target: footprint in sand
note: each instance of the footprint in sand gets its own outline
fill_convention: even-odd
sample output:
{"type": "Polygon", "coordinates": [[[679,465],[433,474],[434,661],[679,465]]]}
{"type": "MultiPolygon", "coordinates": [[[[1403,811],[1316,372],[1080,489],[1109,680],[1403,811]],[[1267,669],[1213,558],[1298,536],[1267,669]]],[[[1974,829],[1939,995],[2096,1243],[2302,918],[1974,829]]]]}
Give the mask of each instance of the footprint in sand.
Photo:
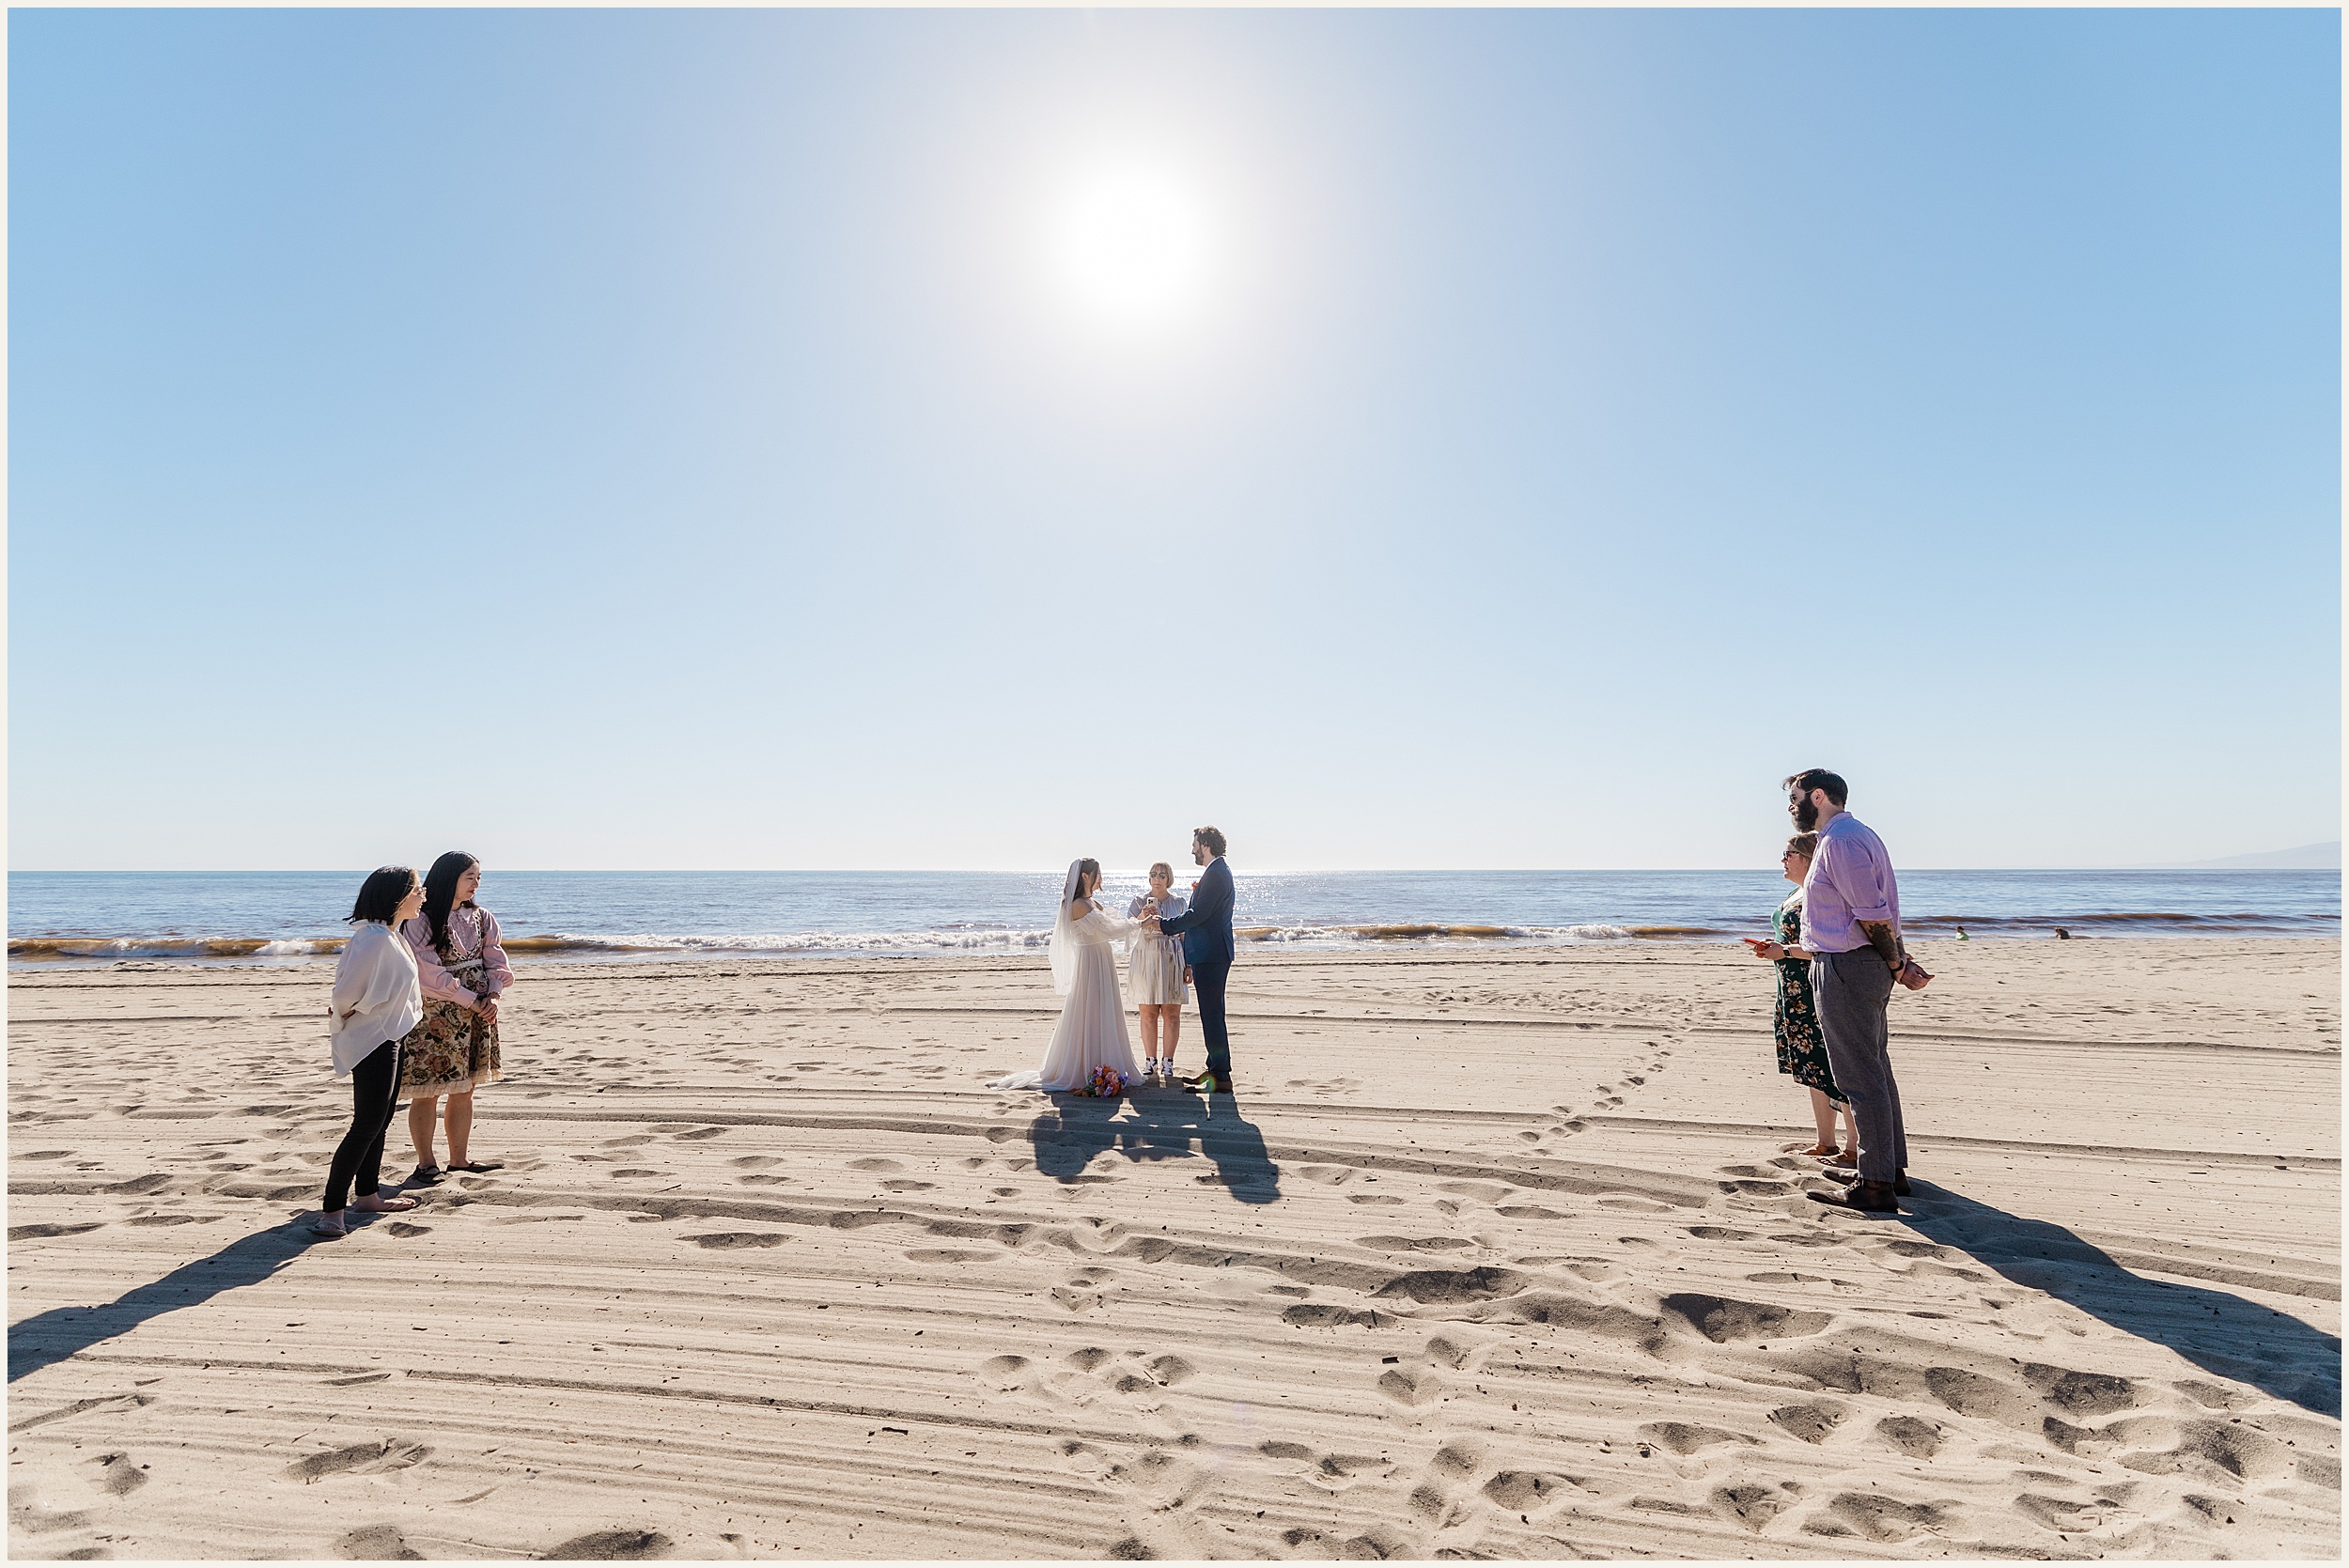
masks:
{"type": "Polygon", "coordinates": [[[542,1553],[544,1560],[630,1560],[667,1557],[674,1544],[669,1537],[657,1531],[638,1529],[612,1529],[593,1532],[566,1540],[542,1553]]]}
{"type": "Polygon", "coordinates": [[[350,1529],[336,1540],[334,1549],[338,1558],[352,1560],[422,1560],[424,1554],[411,1546],[401,1530],[395,1525],[380,1524],[350,1529]]]}
{"type": "Polygon", "coordinates": [[[1281,1315],[1283,1322],[1297,1327],[1318,1327],[1355,1326],[1377,1328],[1392,1327],[1401,1320],[1393,1315],[1374,1311],[1354,1310],[1329,1303],[1298,1304],[1284,1309],[1281,1315]]]}
{"type": "Polygon", "coordinates": [[[1760,1445],[1762,1439],[1732,1430],[1689,1423],[1666,1421],[1647,1423],[1637,1429],[1637,1436],[1641,1440],[1682,1456],[1694,1453],[1705,1448],[1726,1444],[1760,1445]]]}
{"type": "Polygon", "coordinates": [[[1718,1488],[1708,1498],[1716,1511],[1750,1530],[1759,1532],[1791,1503],[1791,1498],[1782,1492],[1768,1486],[1750,1483],[1718,1488]]]}
{"type": "Polygon", "coordinates": [[[100,1491],[117,1498],[123,1497],[148,1483],[150,1479],[146,1467],[132,1461],[126,1452],[115,1452],[97,1455],[86,1462],[97,1467],[97,1475],[93,1483],[100,1491]]]}
{"type": "Polygon", "coordinates": [[[784,1233],[724,1232],[678,1236],[679,1241],[688,1242],[707,1250],[723,1250],[772,1248],[781,1245],[787,1239],[784,1233]]]}
{"type": "MultiPolygon", "coordinates": [[[[1943,1533],[1955,1523],[1950,1506],[1926,1503],[1906,1503],[1886,1497],[1846,1493],[1832,1499],[1825,1511],[1838,1524],[1874,1543],[1891,1544],[1906,1541],[1927,1532],[1943,1533]]],[[[1805,1526],[1812,1533],[1831,1533],[1819,1528],[1826,1520],[1814,1520],[1805,1526]]]]}
{"type": "Polygon", "coordinates": [[[1026,1380],[1026,1374],[1032,1364],[1027,1358],[1012,1354],[1004,1354],[988,1358],[976,1369],[976,1375],[996,1389],[1007,1391],[1020,1387],[1026,1380]]]}
{"type": "Polygon", "coordinates": [[[1439,1397],[1444,1385],[1439,1375],[1432,1368],[1409,1371],[1398,1367],[1386,1369],[1377,1379],[1377,1389],[1388,1399],[1405,1406],[1417,1406],[1430,1403],[1439,1397]]]}
{"type": "Polygon", "coordinates": [[[416,1465],[430,1455],[431,1449],[404,1439],[389,1438],[379,1441],[354,1444],[313,1455],[291,1464],[281,1472],[287,1479],[311,1483],[331,1475],[346,1473],[373,1474],[402,1469],[416,1465]]]}
{"type": "Polygon", "coordinates": [[[1770,1412],[1767,1420],[1799,1440],[1812,1444],[1821,1443],[1847,1416],[1846,1408],[1829,1402],[1817,1402],[1779,1407],[1770,1412]]]}
{"type": "Polygon", "coordinates": [[[906,1169],[901,1161],[882,1157],[868,1157],[847,1162],[847,1169],[863,1172],[893,1172],[906,1169]]]}
{"type": "Polygon", "coordinates": [[[1920,1459],[1931,1459],[1943,1445],[1943,1429],[1935,1423],[1910,1416],[1891,1416],[1879,1421],[1874,1430],[1876,1436],[1904,1454],[1920,1459]]]}

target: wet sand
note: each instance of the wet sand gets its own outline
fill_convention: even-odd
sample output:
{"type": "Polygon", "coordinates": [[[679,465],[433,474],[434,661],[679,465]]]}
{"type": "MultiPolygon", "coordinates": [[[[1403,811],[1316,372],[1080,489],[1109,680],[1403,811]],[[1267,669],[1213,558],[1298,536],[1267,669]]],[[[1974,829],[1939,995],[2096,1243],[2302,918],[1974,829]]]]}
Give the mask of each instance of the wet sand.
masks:
{"type": "MultiPolygon", "coordinates": [[[[1894,1001],[1895,1058],[1911,1123],[1914,1196],[1901,1219],[1843,1216],[1809,1203],[1805,1097],[1773,1069],[1767,968],[1729,948],[1652,945],[1248,955],[1233,977],[1238,1095],[1206,1101],[1157,1088],[1113,1102],[987,1092],[981,1080],[1038,1060],[1057,1005],[1040,957],[525,966],[504,1019],[510,1080],[482,1093],[474,1149],[508,1168],[422,1191],[423,1207],[316,1244],[300,1229],[349,1111],[320,1034],[331,966],[16,970],[9,982],[10,1551],[18,1557],[2333,1557],[2340,1551],[2340,946],[2335,941],[2151,940],[1933,944],[1934,989],[1894,1001]]],[[[403,1118],[386,1167],[410,1167],[403,1118]]]]}

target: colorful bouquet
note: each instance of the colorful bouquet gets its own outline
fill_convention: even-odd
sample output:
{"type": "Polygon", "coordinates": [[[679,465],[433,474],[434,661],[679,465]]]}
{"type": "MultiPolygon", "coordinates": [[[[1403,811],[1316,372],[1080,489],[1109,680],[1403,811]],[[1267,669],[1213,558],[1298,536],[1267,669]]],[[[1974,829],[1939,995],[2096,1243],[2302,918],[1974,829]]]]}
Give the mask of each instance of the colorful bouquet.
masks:
{"type": "Polygon", "coordinates": [[[1105,1064],[1097,1068],[1089,1081],[1075,1092],[1081,1095],[1107,1097],[1114,1097],[1121,1094],[1126,1084],[1126,1078],[1114,1068],[1105,1064]]]}

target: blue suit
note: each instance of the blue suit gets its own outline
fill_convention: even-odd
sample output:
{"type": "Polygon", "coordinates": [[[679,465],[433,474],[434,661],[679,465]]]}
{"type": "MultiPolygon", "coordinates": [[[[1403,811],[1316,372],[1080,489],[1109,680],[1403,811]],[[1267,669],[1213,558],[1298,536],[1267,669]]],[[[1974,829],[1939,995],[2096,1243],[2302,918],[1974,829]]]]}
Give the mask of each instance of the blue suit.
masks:
{"type": "Polygon", "coordinates": [[[1207,1052],[1207,1070],[1221,1081],[1229,1082],[1231,1063],[1225,1007],[1225,986],[1236,954],[1233,927],[1235,894],[1233,877],[1222,856],[1216,856],[1204,871],[1186,913],[1160,921],[1160,934],[1182,936],[1185,960],[1191,968],[1207,1052]]]}

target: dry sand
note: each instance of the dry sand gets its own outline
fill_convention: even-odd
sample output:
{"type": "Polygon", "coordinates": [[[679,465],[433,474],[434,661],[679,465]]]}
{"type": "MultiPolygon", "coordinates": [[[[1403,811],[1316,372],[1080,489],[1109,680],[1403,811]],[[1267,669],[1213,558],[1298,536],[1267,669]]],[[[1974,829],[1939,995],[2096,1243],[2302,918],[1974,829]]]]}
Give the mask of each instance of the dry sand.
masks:
{"type": "Polygon", "coordinates": [[[980,1080],[1038,1060],[1056,1007],[1041,959],[531,966],[506,1013],[507,1083],[484,1092],[474,1148],[509,1168],[428,1190],[421,1210],[311,1245],[299,1228],[349,1110],[319,1037],[330,970],[140,966],[10,976],[10,1550],[19,1557],[426,1557],[2334,1556],[2340,1549],[2340,945],[2253,939],[1936,945],[1934,989],[1893,1005],[1917,1192],[1900,1219],[1843,1216],[1806,1203],[1803,1094],[1773,1071],[1766,969],[1735,950],[1692,946],[1249,955],[1235,974],[1237,1107],[1158,1089],[1109,1103],[988,1093],[980,1080]]]}

